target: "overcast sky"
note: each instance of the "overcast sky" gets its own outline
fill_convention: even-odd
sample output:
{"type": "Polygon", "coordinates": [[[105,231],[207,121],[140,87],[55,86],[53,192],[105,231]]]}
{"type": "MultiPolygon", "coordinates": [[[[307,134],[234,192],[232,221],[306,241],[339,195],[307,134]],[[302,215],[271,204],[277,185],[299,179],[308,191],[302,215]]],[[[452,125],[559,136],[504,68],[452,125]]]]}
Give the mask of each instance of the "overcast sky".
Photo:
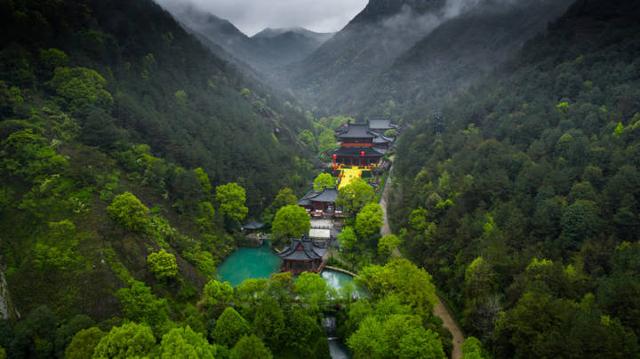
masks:
{"type": "Polygon", "coordinates": [[[339,30],[343,27],[358,13],[366,6],[368,0],[156,0],[159,4],[176,3],[192,3],[198,7],[222,18],[229,20],[241,30],[247,34],[252,35],[267,27],[275,28],[290,27],[302,27],[319,32],[334,32],[339,30]]]}

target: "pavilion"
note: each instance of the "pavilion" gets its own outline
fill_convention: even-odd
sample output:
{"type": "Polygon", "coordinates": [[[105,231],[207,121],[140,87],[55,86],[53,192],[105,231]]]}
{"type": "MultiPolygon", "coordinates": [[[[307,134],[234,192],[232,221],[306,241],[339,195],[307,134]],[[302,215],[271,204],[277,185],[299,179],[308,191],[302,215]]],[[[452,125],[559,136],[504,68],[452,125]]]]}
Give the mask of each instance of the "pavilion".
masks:
{"type": "Polygon", "coordinates": [[[328,252],[326,247],[316,242],[305,236],[301,239],[292,239],[289,247],[282,251],[279,255],[283,261],[282,271],[290,272],[294,274],[298,274],[304,272],[321,272],[326,263],[326,257],[328,252]]]}

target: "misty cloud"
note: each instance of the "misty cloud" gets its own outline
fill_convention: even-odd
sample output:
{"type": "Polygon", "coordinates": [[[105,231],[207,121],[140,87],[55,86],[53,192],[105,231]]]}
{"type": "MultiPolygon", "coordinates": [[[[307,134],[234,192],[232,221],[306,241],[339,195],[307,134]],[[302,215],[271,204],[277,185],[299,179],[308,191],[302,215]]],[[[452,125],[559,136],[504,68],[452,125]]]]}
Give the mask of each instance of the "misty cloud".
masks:
{"type": "Polygon", "coordinates": [[[248,35],[252,35],[267,27],[276,28],[302,27],[319,32],[334,32],[339,30],[343,27],[358,13],[366,6],[368,0],[155,0],[161,5],[169,8],[190,3],[199,9],[206,11],[219,17],[230,21],[248,35]]]}

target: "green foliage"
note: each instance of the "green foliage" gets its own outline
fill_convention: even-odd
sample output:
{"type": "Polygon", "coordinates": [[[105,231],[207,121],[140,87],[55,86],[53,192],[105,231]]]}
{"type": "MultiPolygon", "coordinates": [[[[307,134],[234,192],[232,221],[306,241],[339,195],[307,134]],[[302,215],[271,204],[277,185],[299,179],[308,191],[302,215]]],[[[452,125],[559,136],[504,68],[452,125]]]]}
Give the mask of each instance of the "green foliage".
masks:
{"type": "Polygon", "coordinates": [[[464,342],[462,346],[462,359],[483,359],[488,357],[483,353],[481,342],[477,338],[473,337],[467,337],[464,342]]]}
{"type": "Polygon", "coordinates": [[[80,67],[68,68],[70,67],[59,67],[54,70],[54,75],[49,84],[54,89],[58,96],[64,99],[66,104],[71,111],[79,110],[87,106],[94,105],[107,109],[112,105],[113,99],[111,95],[105,88],[107,81],[96,71],[88,68],[80,67]]]}
{"type": "Polygon", "coordinates": [[[159,356],[164,359],[177,358],[199,358],[214,359],[216,355],[215,347],[209,344],[202,334],[194,332],[189,326],[182,328],[175,328],[170,330],[167,334],[163,335],[160,345],[160,352],[159,356]]]}
{"type": "Polygon", "coordinates": [[[227,183],[229,184],[221,185],[216,187],[216,199],[220,205],[220,212],[226,217],[236,222],[242,221],[246,216],[248,212],[248,208],[245,206],[246,198],[246,193],[244,189],[236,183],[227,183]]]}
{"type": "Polygon", "coordinates": [[[302,300],[309,305],[311,310],[318,311],[327,300],[329,295],[329,289],[325,280],[317,273],[305,272],[297,276],[299,277],[295,280],[294,289],[295,293],[299,295],[302,300]]]}
{"type": "Polygon", "coordinates": [[[178,273],[178,266],[174,255],[163,250],[149,254],[147,258],[147,263],[149,267],[151,272],[160,280],[170,278],[175,278],[178,273]]]}
{"type": "Polygon", "coordinates": [[[11,176],[19,176],[28,181],[37,181],[42,180],[48,176],[54,175],[59,173],[65,169],[68,163],[65,158],[57,154],[55,150],[48,145],[46,138],[29,129],[27,130],[17,131],[11,134],[1,142],[0,149],[1,158],[0,163],[0,167],[5,174],[11,176]]]}
{"type": "Polygon", "coordinates": [[[151,289],[142,282],[134,280],[128,288],[122,288],[117,291],[116,295],[121,304],[123,313],[126,318],[133,321],[147,324],[155,328],[165,323],[168,319],[168,304],[166,299],[159,299],[152,293],[151,289]]]}
{"type": "Polygon", "coordinates": [[[310,218],[305,209],[297,205],[288,205],[279,209],[275,216],[272,226],[272,234],[279,244],[285,243],[288,238],[299,238],[309,232],[310,226],[310,218]]]}
{"type": "Polygon", "coordinates": [[[430,330],[426,330],[422,327],[420,318],[411,316],[394,314],[382,321],[374,317],[368,317],[362,321],[357,331],[348,339],[347,343],[356,358],[439,358],[444,359],[445,355],[438,335],[430,330]]]}
{"type": "Polygon", "coordinates": [[[107,334],[97,327],[91,327],[86,329],[81,330],[75,334],[72,340],[65,350],[65,358],[72,359],[81,359],[93,357],[95,349],[99,342],[107,334]]]}
{"type": "Polygon", "coordinates": [[[383,224],[383,212],[380,205],[376,203],[369,203],[362,208],[356,217],[355,228],[360,239],[369,240],[379,236],[380,230],[383,224]]]}
{"type": "Polygon", "coordinates": [[[48,231],[45,236],[36,243],[33,248],[33,263],[34,267],[42,271],[55,270],[65,271],[74,269],[81,263],[82,257],[78,254],[77,247],[79,242],[77,238],[76,227],[70,220],[64,220],[59,222],[50,222],[48,225],[48,231]]]}
{"type": "Polygon", "coordinates": [[[366,205],[374,201],[375,197],[375,193],[372,187],[363,180],[361,179],[356,179],[348,185],[341,188],[338,196],[336,205],[343,208],[344,211],[353,214],[357,213],[366,205]]]}
{"type": "Polygon", "coordinates": [[[233,296],[233,287],[227,282],[222,282],[215,280],[211,280],[205,284],[202,294],[201,303],[205,306],[213,309],[215,314],[213,315],[219,315],[228,304],[230,303],[233,296]]]}
{"type": "Polygon", "coordinates": [[[343,230],[339,233],[337,237],[341,250],[347,251],[351,251],[356,245],[358,239],[354,230],[353,227],[348,226],[343,228],[343,230]]]}
{"type": "Polygon", "coordinates": [[[0,346],[0,359],[5,359],[7,358],[6,351],[3,347],[0,346]]]}
{"type": "Polygon", "coordinates": [[[430,275],[422,269],[418,268],[408,260],[399,258],[392,260],[384,266],[380,266],[374,265],[363,268],[358,277],[356,278],[357,282],[366,287],[368,291],[374,299],[378,299],[390,294],[396,294],[401,299],[403,303],[411,306],[415,313],[425,318],[430,318],[432,309],[437,300],[434,286],[430,275]]]}
{"type": "Polygon", "coordinates": [[[378,243],[378,254],[383,257],[386,258],[390,257],[399,247],[401,244],[400,238],[395,235],[391,234],[392,235],[386,235],[381,238],[378,243]]]}
{"type": "Polygon", "coordinates": [[[199,167],[194,170],[195,174],[202,187],[203,192],[207,194],[208,194],[212,191],[212,187],[208,174],[200,167],[199,167]]]}
{"type": "Polygon", "coordinates": [[[126,229],[135,232],[145,232],[149,223],[149,219],[148,214],[149,210],[136,196],[129,192],[126,192],[115,197],[107,209],[108,214],[113,220],[126,229]]]}
{"type": "Polygon", "coordinates": [[[235,345],[231,351],[230,356],[231,359],[252,359],[256,358],[271,359],[273,356],[269,350],[260,339],[254,335],[249,336],[243,336],[235,345]]]}
{"type": "Polygon", "coordinates": [[[321,191],[328,188],[335,188],[336,184],[336,179],[331,174],[327,173],[321,173],[314,179],[313,186],[314,191],[320,192],[321,191]]]}
{"type": "Polygon", "coordinates": [[[215,341],[220,344],[230,348],[234,346],[238,341],[242,337],[250,334],[250,326],[247,322],[236,310],[231,307],[227,307],[217,320],[212,335],[215,341]]]}
{"type": "Polygon", "coordinates": [[[156,341],[152,331],[148,326],[134,323],[128,323],[118,327],[114,327],[100,340],[95,348],[93,358],[99,359],[106,358],[123,358],[144,357],[150,354],[155,345],[156,341]]]}

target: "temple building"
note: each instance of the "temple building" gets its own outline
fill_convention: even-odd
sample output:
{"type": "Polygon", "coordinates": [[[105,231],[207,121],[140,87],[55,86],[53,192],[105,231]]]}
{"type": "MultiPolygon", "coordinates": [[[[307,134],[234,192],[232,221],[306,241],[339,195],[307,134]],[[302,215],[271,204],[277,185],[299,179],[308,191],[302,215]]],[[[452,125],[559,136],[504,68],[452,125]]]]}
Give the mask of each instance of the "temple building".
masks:
{"type": "Polygon", "coordinates": [[[338,195],[338,190],[334,188],[329,188],[322,191],[311,191],[301,198],[297,205],[305,208],[312,217],[331,217],[339,213],[336,208],[336,202],[338,195]]]}
{"type": "Polygon", "coordinates": [[[376,133],[383,135],[384,135],[386,131],[394,129],[395,130],[399,130],[399,127],[396,125],[391,123],[391,120],[369,120],[368,124],[369,126],[369,130],[376,133]]]}
{"type": "Polygon", "coordinates": [[[292,239],[289,247],[280,253],[279,254],[283,261],[282,271],[290,272],[294,274],[298,274],[304,272],[321,272],[326,263],[326,257],[328,252],[326,247],[319,243],[315,242],[307,237],[303,237],[302,239],[292,239]]]}
{"type": "Polygon", "coordinates": [[[365,123],[347,124],[335,132],[341,146],[332,154],[332,165],[334,169],[341,166],[375,167],[380,161],[384,154],[374,149],[374,140],[380,136],[369,129],[369,124],[365,123]]]}

